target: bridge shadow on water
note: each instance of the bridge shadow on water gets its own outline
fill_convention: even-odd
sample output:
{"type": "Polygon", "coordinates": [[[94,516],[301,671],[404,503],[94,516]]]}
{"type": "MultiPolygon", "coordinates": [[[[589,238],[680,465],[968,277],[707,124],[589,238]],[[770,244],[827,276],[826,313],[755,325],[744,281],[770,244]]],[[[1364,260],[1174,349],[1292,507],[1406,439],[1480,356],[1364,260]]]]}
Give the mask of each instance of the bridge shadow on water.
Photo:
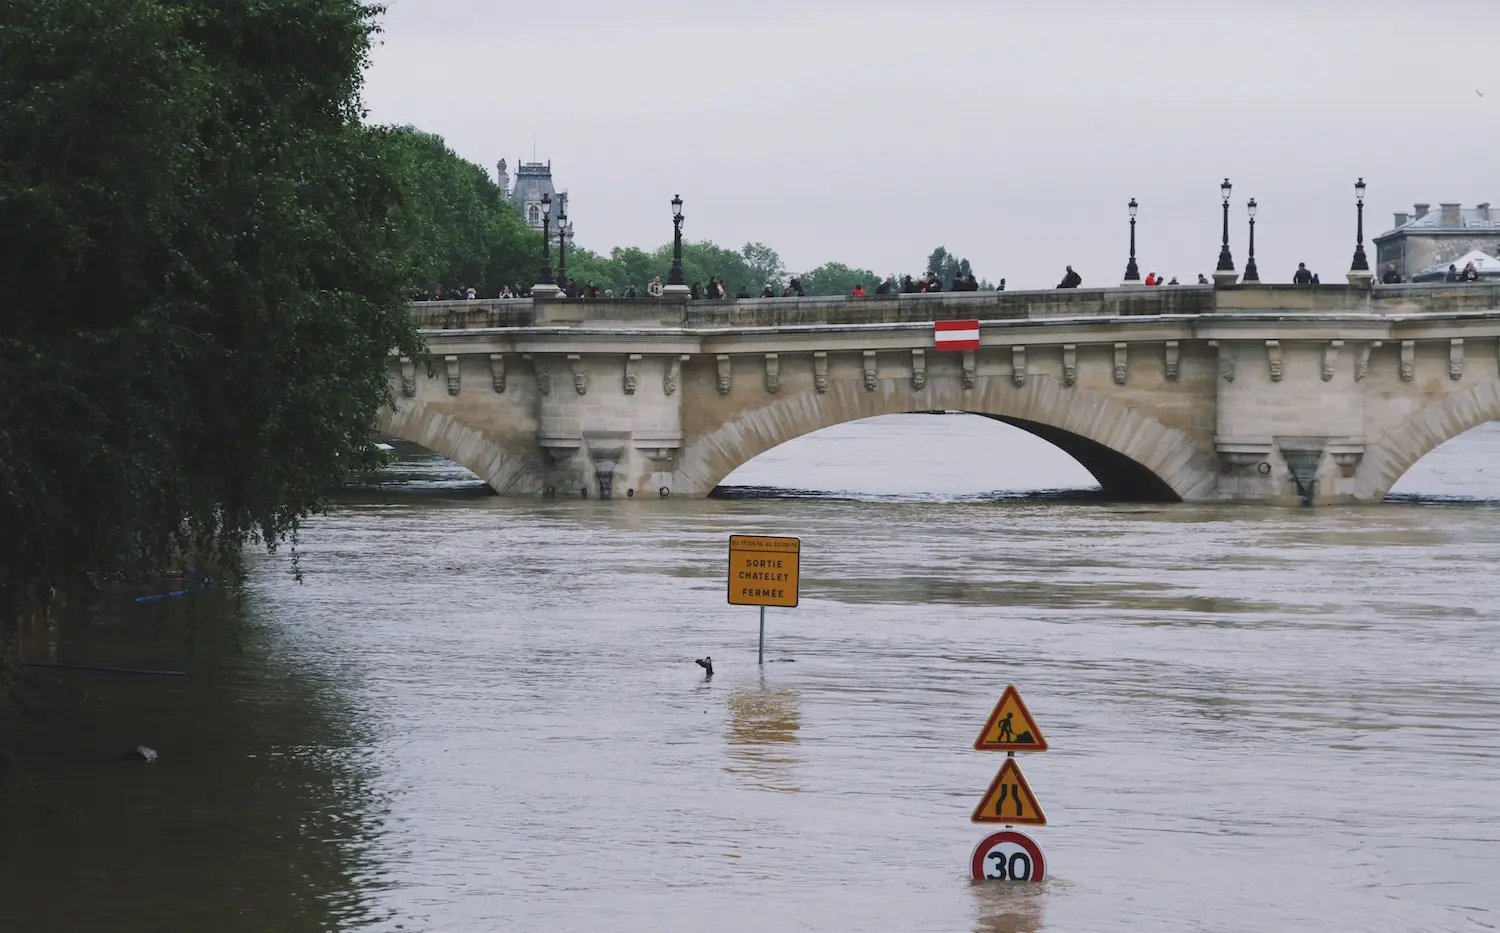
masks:
{"type": "Polygon", "coordinates": [[[737,485],[715,487],[709,498],[729,500],[758,500],[813,499],[838,502],[918,502],[951,503],[1022,502],[1088,503],[1105,504],[1120,501],[1117,497],[1108,495],[1102,488],[1075,488],[1028,490],[999,490],[975,494],[869,493],[840,492],[766,486],[737,485]]]}

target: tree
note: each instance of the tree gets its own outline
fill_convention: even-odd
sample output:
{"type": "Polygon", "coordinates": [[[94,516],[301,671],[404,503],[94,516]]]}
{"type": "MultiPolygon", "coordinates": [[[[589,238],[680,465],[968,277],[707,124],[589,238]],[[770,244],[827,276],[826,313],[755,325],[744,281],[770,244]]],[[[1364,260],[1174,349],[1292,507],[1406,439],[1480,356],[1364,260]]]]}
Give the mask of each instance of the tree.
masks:
{"type": "Polygon", "coordinates": [[[881,280],[873,271],[853,268],[837,262],[830,262],[805,273],[800,277],[804,293],[809,296],[848,295],[856,284],[862,285],[868,293],[872,293],[881,280]]]}
{"type": "Polygon", "coordinates": [[[969,275],[972,271],[968,259],[962,259],[948,252],[943,246],[939,246],[928,257],[926,272],[937,276],[945,289],[950,288],[957,277],[969,275]]]}
{"type": "MultiPolygon", "coordinates": [[[[742,253],[721,247],[709,241],[683,243],[683,262],[686,281],[690,284],[696,282],[706,285],[710,278],[722,277],[725,281],[728,294],[732,296],[742,287],[748,288],[752,283],[753,275],[742,253]]],[[[659,252],[670,269],[670,247],[663,247],[659,252]]]]}
{"type": "Polygon", "coordinates": [[[507,284],[533,282],[540,259],[541,235],[528,226],[484,168],[465,160],[448,148],[442,138],[408,126],[376,130],[396,158],[403,192],[401,220],[418,284],[426,292],[473,285],[481,296],[493,297],[507,284]]]}
{"type": "Polygon", "coordinates": [[[406,200],[402,158],[390,135],[363,127],[358,93],[377,11],[355,0],[10,0],[0,34],[0,304],[8,317],[0,345],[0,630],[49,591],[80,589],[103,573],[148,574],[196,553],[231,560],[247,537],[275,546],[351,475],[378,463],[367,441],[379,409],[390,401],[389,355],[422,351],[407,302],[422,255],[410,245],[421,207],[406,200]]]}
{"type": "Polygon", "coordinates": [[[748,289],[757,296],[766,285],[770,285],[774,293],[778,295],[785,283],[785,269],[781,259],[775,250],[760,242],[745,243],[741,251],[750,279],[748,289]]]}

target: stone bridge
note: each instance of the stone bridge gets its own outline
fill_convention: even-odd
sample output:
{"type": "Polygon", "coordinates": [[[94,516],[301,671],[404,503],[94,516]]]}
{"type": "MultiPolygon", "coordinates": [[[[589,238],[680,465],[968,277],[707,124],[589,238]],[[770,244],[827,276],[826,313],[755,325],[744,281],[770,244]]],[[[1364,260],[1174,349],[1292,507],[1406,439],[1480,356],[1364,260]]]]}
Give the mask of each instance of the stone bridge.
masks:
{"type": "Polygon", "coordinates": [[[694,302],[641,300],[425,302],[414,305],[431,359],[391,359],[394,408],[384,412],[378,429],[426,447],[472,470],[501,494],[614,497],[705,496],[728,474],[757,455],[801,435],[848,421],[894,413],[952,409],[987,416],[1040,436],[1077,459],[1112,497],[1154,500],[1332,504],[1379,501],[1415,462],[1441,443],[1500,414],[1500,285],[1188,286],[694,302]],[[935,350],[934,320],[979,319],[981,343],[977,352],[935,350]]]}

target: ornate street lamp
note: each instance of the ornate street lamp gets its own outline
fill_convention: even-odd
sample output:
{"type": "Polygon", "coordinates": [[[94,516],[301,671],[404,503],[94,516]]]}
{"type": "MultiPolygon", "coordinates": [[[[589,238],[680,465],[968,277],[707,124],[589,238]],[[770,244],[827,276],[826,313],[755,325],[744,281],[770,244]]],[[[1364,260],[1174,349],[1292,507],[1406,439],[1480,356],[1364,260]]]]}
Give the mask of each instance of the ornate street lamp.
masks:
{"type": "Polygon", "coordinates": [[[673,259],[667,282],[668,286],[677,286],[685,289],[686,285],[682,263],[682,248],[681,229],[684,218],[682,211],[683,202],[679,195],[674,195],[671,204],[673,212],[674,233],[673,250],[673,259]]]}
{"type": "Polygon", "coordinates": [[[1357,181],[1355,187],[1357,199],[1357,235],[1356,248],[1351,267],[1351,272],[1366,272],[1370,269],[1363,245],[1363,205],[1366,186],[1361,176],[1357,181]]]}
{"type": "Polygon", "coordinates": [[[565,204],[561,208],[558,219],[558,227],[559,245],[558,254],[559,258],[558,273],[558,282],[565,286],[566,281],[565,268],[565,246],[568,230],[568,225],[565,204]]]}
{"type": "Polygon", "coordinates": [[[1125,283],[1140,282],[1140,275],[1136,259],[1136,219],[1138,204],[1133,197],[1127,205],[1129,214],[1130,236],[1129,258],[1124,278],[1125,283]]]}
{"type": "Polygon", "coordinates": [[[1243,282],[1258,282],[1259,278],[1254,256],[1254,245],[1255,221],[1257,210],[1257,202],[1253,197],[1247,204],[1247,210],[1249,218],[1249,237],[1247,262],[1243,278],[1243,282]]]}
{"type": "Polygon", "coordinates": [[[543,230],[543,255],[537,285],[554,286],[550,261],[550,226],[549,221],[552,201],[550,193],[544,193],[541,203],[543,230]]]}
{"type": "Polygon", "coordinates": [[[1229,207],[1232,185],[1226,177],[1221,186],[1221,192],[1223,203],[1223,224],[1222,245],[1216,272],[1234,272],[1234,265],[1229,246],[1229,207]]]}

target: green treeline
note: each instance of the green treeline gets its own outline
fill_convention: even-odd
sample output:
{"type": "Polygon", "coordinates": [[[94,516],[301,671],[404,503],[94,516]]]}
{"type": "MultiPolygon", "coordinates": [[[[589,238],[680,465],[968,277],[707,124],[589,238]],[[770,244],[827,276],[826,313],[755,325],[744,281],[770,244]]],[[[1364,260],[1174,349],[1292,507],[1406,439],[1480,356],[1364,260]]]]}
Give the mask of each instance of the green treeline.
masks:
{"type": "MultiPolygon", "coordinates": [[[[473,287],[479,297],[496,297],[508,286],[528,287],[536,280],[541,258],[540,234],[529,228],[485,169],[454,154],[439,137],[405,127],[380,131],[394,141],[401,152],[411,192],[414,235],[424,259],[418,275],[418,292],[425,296],[473,287]]],[[[768,285],[777,296],[792,278],[776,250],[760,242],[749,243],[737,251],[705,241],[683,243],[684,281],[705,284],[712,278],[722,278],[731,297],[741,290],[758,297],[768,285]]],[[[610,292],[622,298],[632,286],[641,294],[654,277],[667,280],[672,258],[670,243],[649,251],[636,247],[614,247],[607,255],[569,244],[564,250],[565,274],[583,287],[592,281],[600,293],[610,292]]],[[[811,296],[848,294],[856,284],[871,292],[885,276],[837,262],[828,262],[797,276],[804,294],[811,296]]],[[[958,276],[970,274],[970,264],[939,246],[929,256],[923,272],[937,275],[947,289],[958,276]]],[[[559,244],[554,233],[550,246],[552,270],[557,273],[559,244]]]]}

